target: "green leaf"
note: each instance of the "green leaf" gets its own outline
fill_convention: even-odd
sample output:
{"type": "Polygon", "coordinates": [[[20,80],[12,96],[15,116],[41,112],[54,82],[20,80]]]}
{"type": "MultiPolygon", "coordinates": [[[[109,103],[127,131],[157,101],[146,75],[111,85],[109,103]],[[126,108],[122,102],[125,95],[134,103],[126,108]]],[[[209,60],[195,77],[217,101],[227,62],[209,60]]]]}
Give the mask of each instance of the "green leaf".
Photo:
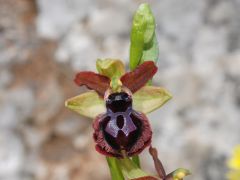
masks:
{"type": "Polygon", "coordinates": [[[87,92],[69,99],[65,101],[65,106],[74,111],[82,115],[90,118],[94,118],[98,115],[102,113],[106,112],[106,110],[104,102],[102,98],[94,91],[91,91],[87,92]]]}
{"type": "Polygon", "coordinates": [[[171,99],[172,96],[171,95],[166,89],[159,87],[149,86],[145,86],[139,90],[135,93],[133,95],[133,106],[135,110],[145,113],[149,113],[157,109],[167,102],[167,101],[171,99]]]}
{"type": "Polygon", "coordinates": [[[156,63],[157,63],[159,54],[159,49],[157,39],[155,33],[154,35],[151,46],[149,47],[151,48],[145,49],[144,48],[143,53],[141,59],[141,63],[145,62],[143,61],[147,61],[151,60],[155,62],[156,63]]]}
{"type": "Polygon", "coordinates": [[[121,170],[119,166],[120,166],[119,163],[119,162],[116,158],[112,157],[106,157],[108,164],[111,174],[111,179],[114,180],[124,180],[124,178],[121,170]]]}
{"type": "Polygon", "coordinates": [[[130,63],[129,61],[130,70],[134,70],[140,62],[142,55],[142,53],[144,45],[144,31],[139,27],[135,24],[132,29],[131,36],[130,53],[130,63]]]}
{"type": "Polygon", "coordinates": [[[147,3],[145,3],[140,5],[134,16],[132,26],[131,34],[130,53],[130,61],[129,65],[131,70],[135,69],[137,66],[141,61],[141,56],[142,58],[144,48],[151,44],[155,33],[155,20],[150,7],[147,3]]]}
{"type": "Polygon", "coordinates": [[[141,168],[138,168],[136,164],[132,162],[129,158],[125,158],[123,159],[119,159],[120,165],[120,166],[125,177],[129,178],[127,179],[132,179],[146,176],[150,175],[148,174],[140,169],[141,168]]]}
{"type": "Polygon", "coordinates": [[[125,159],[119,159],[119,163],[123,173],[125,177],[131,180],[134,179],[144,177],[150,177],[155,178],[155,177],[150,175],[150,174],[145,172],[138,167],[133,161],[128,158],[123,158],[125,159]]]}
{"type": "Polygon", "coordinates": [[[150,6],[148,5],[150,4],[144,3],[140,5],[134,17],[133,24],[135,20],[137,21],[141,21],[143,22],[139,24],[143,25],[140,27],[143,28],[144,32],[144,44],[147,44],[151,42],[155,31],[155,19],[152,12],[150,6]],[[141,20],[138,19],[141,18],[141,20]]]}

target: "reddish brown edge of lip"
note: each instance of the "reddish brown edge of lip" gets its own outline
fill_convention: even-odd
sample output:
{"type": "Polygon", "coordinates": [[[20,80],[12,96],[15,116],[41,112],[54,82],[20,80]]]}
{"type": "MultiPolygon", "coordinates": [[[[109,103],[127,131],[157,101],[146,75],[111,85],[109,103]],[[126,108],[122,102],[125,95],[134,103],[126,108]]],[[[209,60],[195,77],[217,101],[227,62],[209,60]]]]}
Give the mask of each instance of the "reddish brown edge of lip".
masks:
{"type": "MultiPolygon", "coordinates": [[[[100,126],[101,116],[103,115],[98,115],[100,116],[97,116],[93,123],[93,128],[94,130],[93,137],[96,144],[96,146],[95,147],[98,152],[106,156],[121,158],[122,158],[122,156],[120,152],[113,149],[106,141],[104,137],[103,132],[100,126]]],[[[143,125],[142,126],[142,133],[140,137],[138,139],[133,147],[127,153],[128,156],[131,156],[136,155],[142,152],[145,148],[151,144],[152,132],[151,127],[147,118],[143,113],[140,113],[143,125]]]]}

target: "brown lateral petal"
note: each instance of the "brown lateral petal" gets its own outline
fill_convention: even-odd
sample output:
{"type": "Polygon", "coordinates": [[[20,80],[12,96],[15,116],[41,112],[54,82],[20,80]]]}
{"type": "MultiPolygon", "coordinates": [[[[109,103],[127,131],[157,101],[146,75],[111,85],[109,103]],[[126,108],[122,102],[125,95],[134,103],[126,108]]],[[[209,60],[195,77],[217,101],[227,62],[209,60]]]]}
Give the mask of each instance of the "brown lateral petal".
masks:
{"type": "Polygon", "coordinates": [[[144,177],[136,178],[130,180],[158,180],[158,178],[151,176],[146,176],[144,177]]]}
{"type": "Polygon", "coordinates": [[[135,92],[145,85],[154,75],[157,71],[157,68],[153,61],[147,61],[137,67],[136,69],[132,71],[127,73],[121,77],[121,81],[123,85],[130,89],[132,92],[133,93],[135,92]]]}
{"type": "Polygon", "coordinates": [[[158,159],[158,154],[157,149],[152,147],[153,146],[150,146],[149,150],[149,154],[150,153],[152,157],[154,162],[155,168],[159,176],[159,177],[164,178],[166,177],[166,173],[164,168],[159,158],[158,159]]]}
{"type": "Polygon", "coordinates": [[[110,79],[108,77],[89,71],[84,71],[86,72],[81,72],[76,75],[74,80],[76,84],[80,86],[84,85],[88,88],[96,91],[99,95],[104,96],[105,91],[109,88],[110,83],[110,79]]]}

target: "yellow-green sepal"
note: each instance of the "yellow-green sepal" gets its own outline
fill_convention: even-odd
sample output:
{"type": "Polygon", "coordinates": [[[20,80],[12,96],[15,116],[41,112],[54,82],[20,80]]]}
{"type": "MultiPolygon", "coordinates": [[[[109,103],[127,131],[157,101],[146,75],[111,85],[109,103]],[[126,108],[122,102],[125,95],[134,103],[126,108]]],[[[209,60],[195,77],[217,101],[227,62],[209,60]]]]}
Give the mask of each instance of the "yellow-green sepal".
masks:
{"type": "Polygon", "coordinates": [[[121,89],[122,84],[120,80],[120,77],[125,73],[125,69],[124,65],[121,60],[115,59],[98,59],[96,63],[97,71],[98,69],[99,74],[109,77],[111,80],[110,86],[113,91],[120,91],[121,89]]]}
{"type": "Polygon", "coordinates": [[[133,95],[133,108],[138,111],[146,114],[151,112],[159,108],[172,98],[171,94],[165,89],[161,87],[149,86],[145,86],[139,90],[135,93],[133,95]]]}
{"type": "Polygon", "coordinates": [[[76,112],[81,115],[86,116],[84,117],[94,118],[98,115],[102,113],[106,112],[106,108],[104,102],[104,100],[94,91],[91,91],[87,92],[69,99],[65,101],[65,106],[70,109],[76,112]]]}
{"type": "Polygon", "coordinates": [[[113,77],[120,77],[125,73],[125,69],[124,65],[121,60],[116,59],[112,59],[109,58],[105,59],[98,59],[96,62],[96,67],[99,73],[100,74],[109,77],[111,79],[113,77]]]}

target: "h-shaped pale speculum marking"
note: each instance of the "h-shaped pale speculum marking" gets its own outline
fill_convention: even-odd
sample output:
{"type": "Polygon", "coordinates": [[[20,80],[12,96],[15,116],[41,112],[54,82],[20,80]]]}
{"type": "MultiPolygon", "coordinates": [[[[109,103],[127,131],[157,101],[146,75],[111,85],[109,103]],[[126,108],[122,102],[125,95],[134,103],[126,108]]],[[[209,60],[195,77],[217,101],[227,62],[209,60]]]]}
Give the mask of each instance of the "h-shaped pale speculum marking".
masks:
{"type": "Polygon", "coordinates": [[[117,113],[112,112],[109,108],[107,111],[108,111],[107,113],[110,118],[110,121],[108,122],[106,127],[105,130],[107,133],[116,138],[117,138],[118,134],[120,130],[127,136],[132,132],[136,130],[137,128],[133,122],[131,117],[130,116],[132,112],[132,107],[128,107],[128,109],[124,112],[115,112],[117,113]],[[123,116],[123,122],[124,120],[122,128],[119,128],[117,124],[117,119],[119,116],[123,116]]]}

